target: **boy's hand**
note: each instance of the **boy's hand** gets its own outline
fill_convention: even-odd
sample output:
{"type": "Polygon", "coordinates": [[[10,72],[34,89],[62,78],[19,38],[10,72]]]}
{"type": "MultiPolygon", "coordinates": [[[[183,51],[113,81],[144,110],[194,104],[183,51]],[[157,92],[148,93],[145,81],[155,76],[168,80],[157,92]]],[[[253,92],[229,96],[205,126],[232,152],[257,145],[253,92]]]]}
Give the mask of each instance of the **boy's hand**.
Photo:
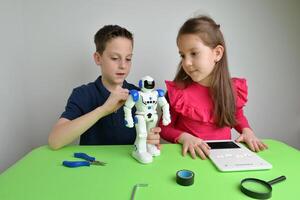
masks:
{"type": "Polygon", "coordinates": [[[188,133],[182,133],[179,137],[178,142],[182,144],[183,145],[182,149],[182,153],[184,157],[187,153],[187,151],[189,151],[193,159],[196,159],[197,155],[196,154],[202,159],[206,159],[209,154],[209,152],[210,148],[208,144],[201,139],[194,136],[188,133]]]}
{"type": "Polygon", "coordinates": [[[244,128],[241,135],[236,139],[236,142],[245,142],[252,151],[257,152],[264,150],[268,148],[266,144],[265,144],[257,138],[252,130],[248,128],[244,128]]]}
{"type": "Polygon", "coordinates": [[[147,142],[148,144],[152,144],[156,145],[159,150],[161,146],[160,141],[160,137],[159,133],[161,132],[161,128],[159,127],[155,127],[151,129],[147,136],[147,142]]]}
{"type": "Polygon", "coordinates": [[[123,89],[122,87],[118,87],[116,90],[112,91],[110,95],[106,101],[103,105],[103,107],[107,113],[108,114],[109,114],[116,111],[124,104],[128,97],[129,93],[128,89],[123,89]]]}

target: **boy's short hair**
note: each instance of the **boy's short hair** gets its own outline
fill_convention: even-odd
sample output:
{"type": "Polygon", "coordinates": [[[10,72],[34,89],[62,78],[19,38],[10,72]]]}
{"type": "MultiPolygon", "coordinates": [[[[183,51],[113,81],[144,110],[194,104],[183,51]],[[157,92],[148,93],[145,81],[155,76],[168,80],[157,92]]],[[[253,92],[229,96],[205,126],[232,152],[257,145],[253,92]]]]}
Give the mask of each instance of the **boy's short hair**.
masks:
{"type": "Polygon", "coordinates": [[[106,47],[107,42],[108,42],[112,39],[118,37],[123,37],[128,39],[131,40],[133,46],[133,35],[131,32],[124,28],[117,25],[106,25],[99,29],[98,31],[95,35],[94,38],[94,42],[96,46],[96,51],[101,54],[102,54],[106,47]]]}

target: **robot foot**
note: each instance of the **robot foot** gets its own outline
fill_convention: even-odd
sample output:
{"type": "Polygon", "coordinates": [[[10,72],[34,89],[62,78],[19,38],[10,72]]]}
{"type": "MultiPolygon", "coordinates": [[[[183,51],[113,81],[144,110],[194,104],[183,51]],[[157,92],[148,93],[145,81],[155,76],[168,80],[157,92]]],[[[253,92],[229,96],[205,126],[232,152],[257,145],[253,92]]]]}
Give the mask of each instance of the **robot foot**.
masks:
{"type": "Polygon", "coordinates": [[[147,152],[144,152],[140,153],[136,151],[134,151],[133,150],[132,155],[135,159],[141,163],[146,164],[150,163],[154,160],[153,159],[152,155],[147,152]]]}
{"type": "Polygon", "coordinates": [[[159,156],[160,154],[160,150],[154,145],[147,145],[147,152],[151,154],[153,156],[159,156]]]}

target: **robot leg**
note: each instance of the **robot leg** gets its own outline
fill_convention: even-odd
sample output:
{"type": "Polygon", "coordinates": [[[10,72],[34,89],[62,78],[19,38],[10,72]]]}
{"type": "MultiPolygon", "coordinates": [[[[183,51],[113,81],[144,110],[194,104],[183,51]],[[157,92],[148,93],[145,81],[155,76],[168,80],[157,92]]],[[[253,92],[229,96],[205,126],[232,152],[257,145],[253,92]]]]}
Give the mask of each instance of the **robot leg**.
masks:
{"type": "MultiPolygon", "coordinates": [[[[160,155],[160,151],[157,147],[156,145],[151,144],[147,144],[147,152],[151,154],[153,156],[158,156],[160,155]]],[[[148,122],[146,122],[147,124],[147,133],[151,132],[150,131],[150,129],[154,128],[156,125],[158,118],[157,114],[154,114],[153,116],[153,120],[152,120],[148,122]]]]}
{"type": "Polygon", "coordinates": [[[134,152],[133,150],[132,155],[135,159],[144,164],[151,163],[153,160],[152,155],[147,152],[146,144],[147,140],[147,134],[146,123],[144,117],[141,115],[137,115],[135,116],[137,120],[137,121],[135,125],[136,131],[136,139],[134,144],[135,146],[134,152]]]}

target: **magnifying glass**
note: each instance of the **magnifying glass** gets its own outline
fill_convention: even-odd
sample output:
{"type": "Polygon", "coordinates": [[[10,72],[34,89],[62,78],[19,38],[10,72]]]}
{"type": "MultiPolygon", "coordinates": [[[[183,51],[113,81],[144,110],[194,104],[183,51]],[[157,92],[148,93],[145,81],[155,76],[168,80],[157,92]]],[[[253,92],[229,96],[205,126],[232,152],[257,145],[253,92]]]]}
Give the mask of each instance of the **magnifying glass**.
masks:
{"type": "Polygon", "coordinates": [[[247,178],[242,180],[240,186],[241,191],[248,196],[253,198],[260,199],[267,199],[271,197],[272,193],[272,185],[276,183],[278,183],[286,179],[286,177],[285,176],[281,176],[279,177],[267,182],[259,179],[253,178],[247,178]]]}

